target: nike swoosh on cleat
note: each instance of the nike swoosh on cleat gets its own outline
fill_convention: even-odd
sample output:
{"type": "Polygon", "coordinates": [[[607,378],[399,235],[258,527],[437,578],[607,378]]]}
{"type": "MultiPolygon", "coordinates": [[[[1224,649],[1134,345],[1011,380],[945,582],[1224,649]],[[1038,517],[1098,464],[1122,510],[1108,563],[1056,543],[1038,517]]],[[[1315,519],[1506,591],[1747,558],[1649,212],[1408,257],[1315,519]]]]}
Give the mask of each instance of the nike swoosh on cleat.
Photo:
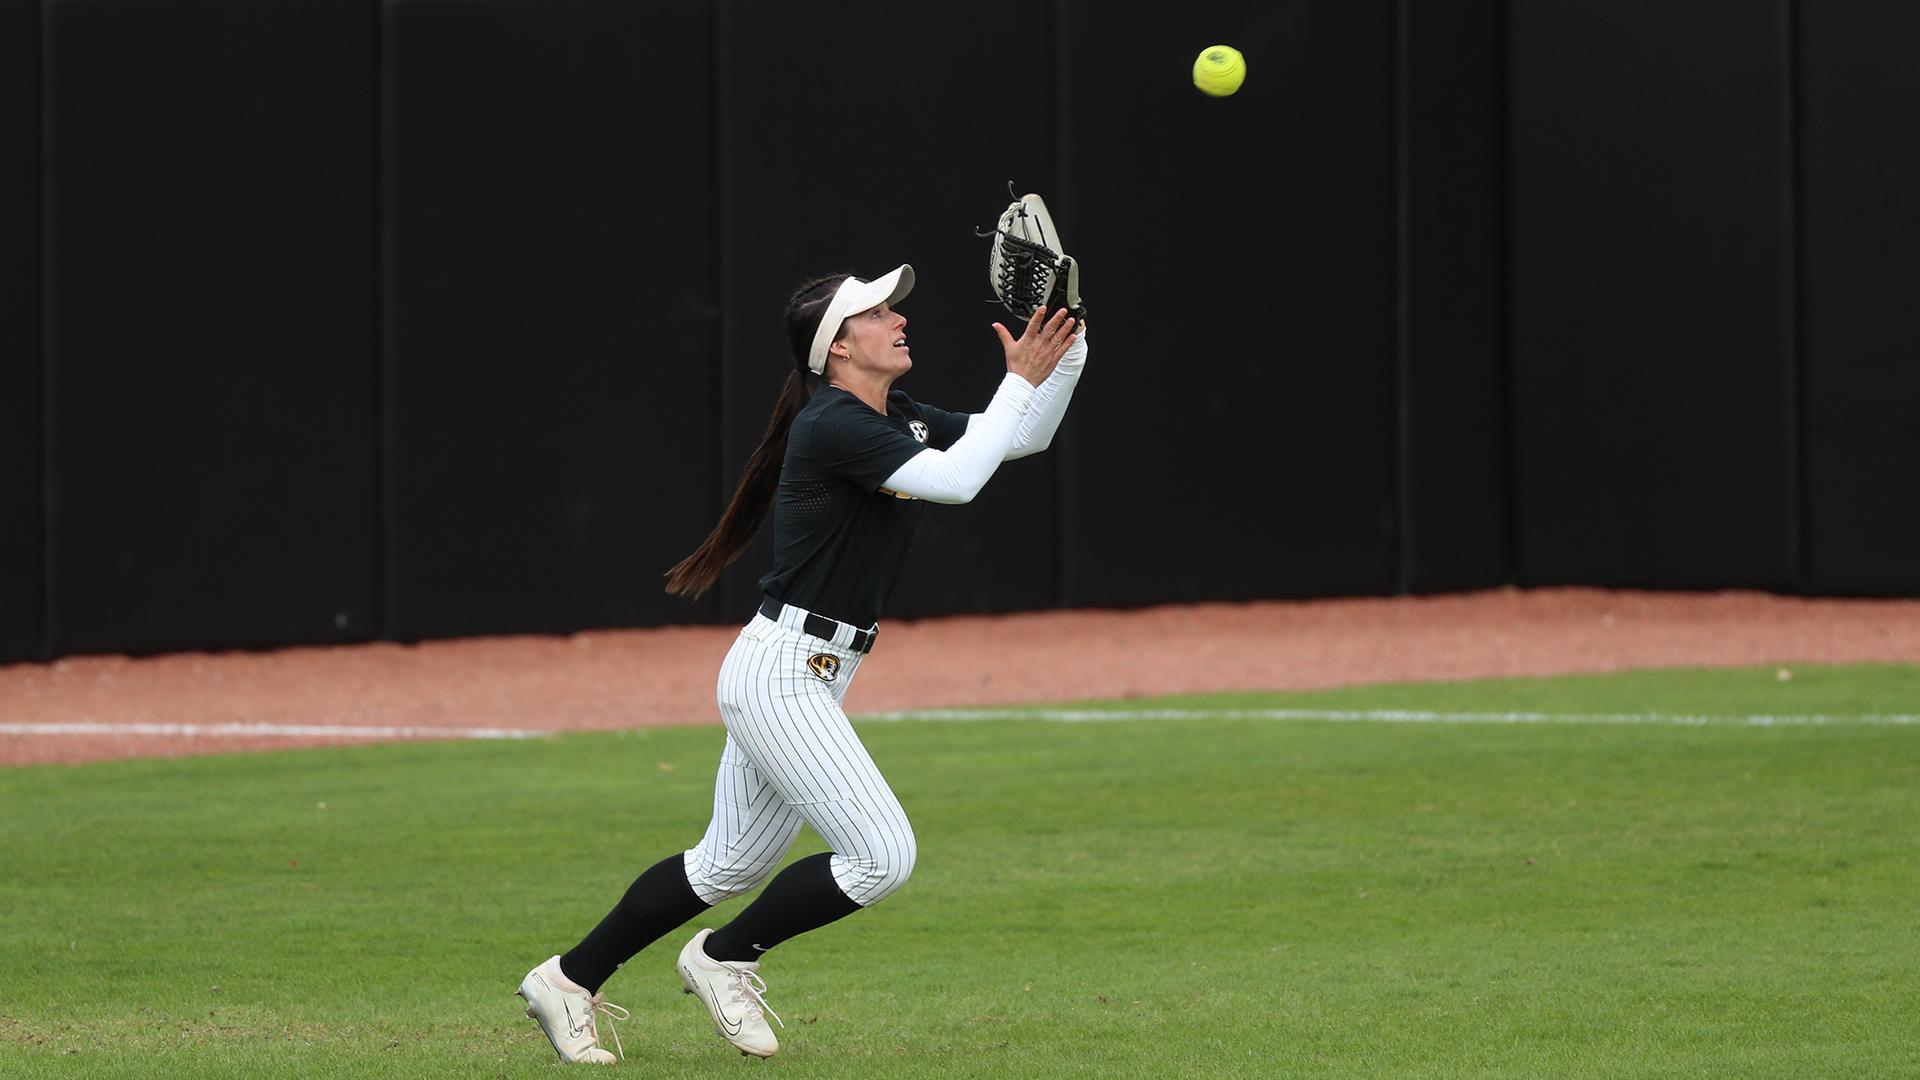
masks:
{"type": "Polygon", "coordinates": [[[563,998],[563,1006],[566,1010],[569,1032],[570,1035],[577,1038],[583,1034],[583,1029],[572,1013],[570,1003],[563,998]]]}
{"type": "MultiPolygon", "coordinates": [[[[736,1036],[742,1031],[743,1021],[736,1021],[727,1017],[724,1008],[717,999],[712,1000],[702,997],[703,1003],[707,1003],[715,1016],[717,1026],[729,1037],[736,1036]]],[[[689,982],[698,982],[702,987],[708,984],[696,977],[692,971],[683,965],[682,970],[689,982]]],[[[690,986],[687,992],[694,993],[690,986]]]]}

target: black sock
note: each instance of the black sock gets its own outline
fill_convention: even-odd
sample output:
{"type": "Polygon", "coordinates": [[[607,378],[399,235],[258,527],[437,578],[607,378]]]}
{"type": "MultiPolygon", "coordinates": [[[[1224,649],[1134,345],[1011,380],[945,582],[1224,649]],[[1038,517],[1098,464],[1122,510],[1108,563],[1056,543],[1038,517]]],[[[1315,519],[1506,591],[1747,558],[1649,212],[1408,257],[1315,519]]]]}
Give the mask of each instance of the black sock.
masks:
{"type": "Polygon", "coordinates": [[[564,975],[591,992],[597,992],[614,971],[646,946],[711,906],[699,898],[687,880],[683,854],[674,854],[647,869],[634,881],[616,907],[575,947],[561,957],[560,965],[564,975]]]}
{"type": "Polygon", "coordinates": [[[705,951],[711,959],[738,962],[757,961],[763,952],[788,939],[837,920],[861,908],[835,883],[830,866],[831,853],[819,853],[799,860],[777,875],[756,900],[725,926],[714,932],[705,942],[705,951]]]}

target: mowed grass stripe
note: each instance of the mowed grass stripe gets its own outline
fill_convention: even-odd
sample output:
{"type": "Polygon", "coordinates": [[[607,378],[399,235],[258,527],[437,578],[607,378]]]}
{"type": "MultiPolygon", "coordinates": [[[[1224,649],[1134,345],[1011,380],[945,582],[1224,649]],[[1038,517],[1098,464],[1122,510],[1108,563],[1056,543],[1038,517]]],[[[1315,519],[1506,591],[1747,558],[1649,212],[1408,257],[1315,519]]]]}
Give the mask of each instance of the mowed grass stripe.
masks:
{"type": "Polygon", "coordinates": [[[1912,725],[1920,722],[1920,714],[1858,715],[1693,715],[1650,713],[1598,714],[1519,712],[1444,712],[1405,710],[1232,709],[1222,710],[1139,709],[1072,710],[1028,707],[875,712],[859,714],[857,720],[883,722],[961,722],[991,720],[1027,720],[1068,723],[1144,721],[1251,720],[1451,724],[1641,724],[1688,726],[1721,725],[1762,726],[1808,726],[1840,724],[1912,725]]]}
{"type": "MultiPolygon", "coordinates": [[[[860,732],[913,815],[922,855],[914,880],[886,904],[776,949],[764,968],[787,1048],[769,1063],[732,1055],[673,979],[678,933],[637,956],[606,988],[636,1019],[622,1028],[632,1067],[663,1077],[738,1077],[745,1068],[791,1076],[1783,1077],[1920,1075],[1911,897],[1920,894],[1920,729],[1901,726],[1426,725],[1200,719],[1110,724],[865,724],[860,732]]],[[[551,1053],[509,993],[522,972],[590,927],[645,864],[695,841],[706,821],[721,730],[702,726],[507,742],[417,743],[0,772],[0,972],[0,1076],[553,1077],[551,1053]]],[[[1156,701],[1148,707],[1613,713],[1626,701],[1661,713],[1899,714],[1914,672],[1892,669],[1731,672],[1156,701]]]]}
{"type": "Polygon", "coordinates": [[[860,718],[879,722],[924,721],[958,722],[1016,718],[1072,723],[1112,721],[1225,719],[1432,724],[1641,724],[1688,726],[1816,726],[1837,724],[1920,725],[1920,667],[1905,664],[1791,665],[1741,668],[1669,668],[1596,675],[1475,680],[1444,683],[1387,684],[1285,694],[1232,693],[1018,708],[939,709],[868,713],[860,718]]]}

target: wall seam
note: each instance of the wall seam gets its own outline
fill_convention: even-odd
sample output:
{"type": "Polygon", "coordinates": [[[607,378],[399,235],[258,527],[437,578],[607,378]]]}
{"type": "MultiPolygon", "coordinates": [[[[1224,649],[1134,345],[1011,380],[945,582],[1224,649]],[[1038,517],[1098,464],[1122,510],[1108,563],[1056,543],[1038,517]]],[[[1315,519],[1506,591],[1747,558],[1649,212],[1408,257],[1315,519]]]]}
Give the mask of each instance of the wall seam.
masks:
{"type": "Polygon", "coordinates": [[[1393,198],[1391,307],[1393,333],[1396,451],[1395,497],[1393,525],[1395,566],[1392,592],[1403,595],[1411,591],[1413,530],[1412,495],[1413,442],[1411,288],[1411,235],[1412,205],[1410,129],[1410,13],[1408,0],[1395,0],[1391,73],[1393,198]]]}
{"type": "Polygon", "coordinates": [[[387,0],[375,0],[376,102],[376,171],[375,230],[377,269],[376,319],[377,335],[376,393],[378,431],[376,453],[378,545],[379,624],[375,638],[393,640],[399,628],[397,498],[395,472],[397,461],[397,348],[393,298],[396,281],[396,247],[393,229],[395,123],[392,36],[393,4],[387,0]]]}
{"type": "Polygon", "coordinates": [[[42,0],[36,5],[38,50],[39,189],[36,194],[39,211],[39,288],[40,336],[41,487],[40,618],[38,656],[43,660],[51,660],[55,654],[55,534],[56,487],[54,482],[55,342],[53,255],[53,181],[52,0],[42,0]]]}
{"type": "MultiPolygon", "coordinates": [[[[715,315],[714,346],[717,354],[714,366],[714,444],[711,449],[714,471],[712,521],[720,520],[730,499],[729,456],[736,435],[729,395],[735,383],[734,344],[730,318],[737,309],[733,292],[732,145],[733,110],[730,92],[729,35],[731,21],[729,0],[717,0],[713,8],[714,142],[715,315]]],[[[725,623],[737,606],[727,574],[722,573],[713,597],[716,621],[725,623]]]]}
{"type": "MultiPolygon", "coordinates": [[[[1055,0],[1053,7],[1053,125],[1049,141],[1053,151],[1052,169],[1062,219],[1071,222],[1075,203],[1070,182],[1070,159],[1062,134],[1071,130],[1069,123],[1069,0],[1055,0]]],[[[1073,590],[1071,581],[1073,536],[1071,505],[1073,486],[1073,447],[1072,424],[1063,421],[1056,434],[1051,456],[1054,464],[1055,574],[1054,604],[1059,608],[1072,607],[1073,590]]]]}
{"type": "Polygon", "coordinates": [[[1524,523],[1520,441],[1519,368],[1514,291],[1517,230],[1514,219],[1515,162],[1513,152],[1514,107],[1513,98],[1513,5],[1502,1],[1498,21],[1499,88],[1498,137],[1501,158],[1498,227],[1501,232],[1499,239],[1499,347],[1501,352],[1505,410],[1508,553],[1507,568],[1509,582],[1517,587],[1527,585],[1522,571],[1524,523]]]}
{"type": "Polygon", "coordinates": [[[1787,365],[1788,429],[1792,444],[1789,460],[1792,509],[1789,526],[1792,589],[1804,594],[1811,588],[1811,562],[1807,539],[1808,528],[1806,407],[1804,222],[1803,76],[1801,41],[1804,29],[1804,8],[1800,0],[1784,0],[1782,11],[1786,68],[1784,81],[1785,175],[1788,188],[1784,202],[1784,266],[1788,295],[1783,314],[1788,323],[1784,337],[1787,365]]]}

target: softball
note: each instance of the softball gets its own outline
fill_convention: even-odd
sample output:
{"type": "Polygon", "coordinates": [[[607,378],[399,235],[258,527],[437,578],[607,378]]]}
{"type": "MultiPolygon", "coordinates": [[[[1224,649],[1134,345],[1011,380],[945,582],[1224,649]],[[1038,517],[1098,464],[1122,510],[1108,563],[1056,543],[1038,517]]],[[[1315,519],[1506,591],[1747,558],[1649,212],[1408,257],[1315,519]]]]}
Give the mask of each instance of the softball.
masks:
{"type": "Polygon", "coordinates": [[[1215,97],[1231,96],[1240,88],[1246,76],[1246,64],[1243,55],[1235,48],[1225,45],[1212,45],[1203,50],[1193,64],[1193,84],[1205,94],[1215,97]]]}

